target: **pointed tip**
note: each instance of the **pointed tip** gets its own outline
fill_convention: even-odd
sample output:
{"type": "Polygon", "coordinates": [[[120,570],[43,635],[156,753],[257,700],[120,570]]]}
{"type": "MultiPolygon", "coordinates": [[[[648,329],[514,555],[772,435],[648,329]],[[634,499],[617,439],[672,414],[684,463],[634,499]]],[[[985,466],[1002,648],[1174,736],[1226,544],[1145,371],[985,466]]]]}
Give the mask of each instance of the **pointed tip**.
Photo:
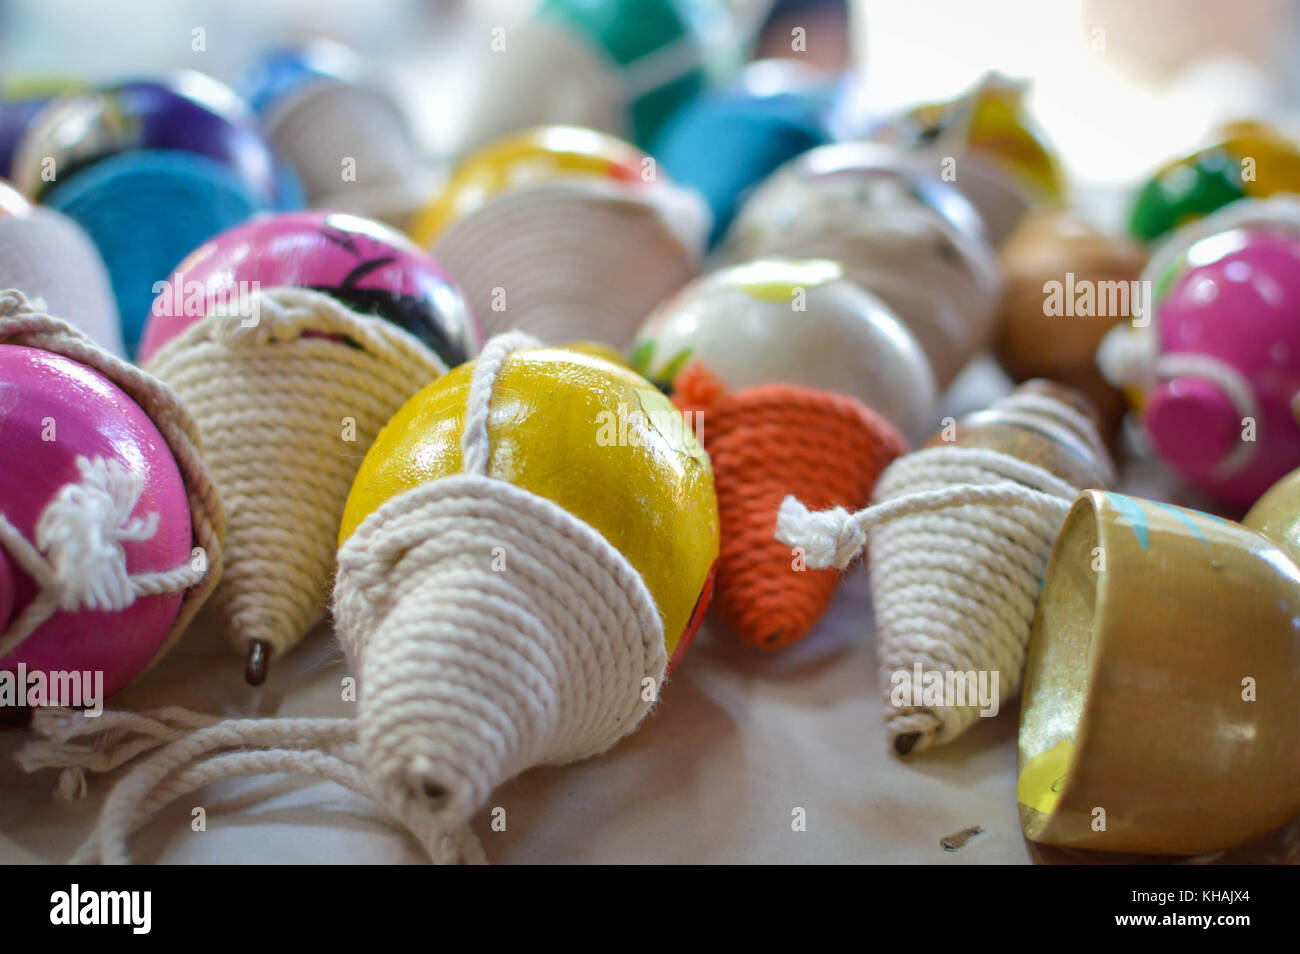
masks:
{"type": "Polygon", "coordinates": [[[270,650],[270,644],[263,640],[253,640],[249,645],[245,673],[246,682],[253,686],[260,686],[265,682],[269,672],[270,650]]]}
{"type": "Polygon", "coordinates": [[[897,754],[901,756],[905,756],[911,753],[914,749],[921,737],[920,733],[913,732],[899,735],[894,738],[893,743],[894,748],[897,754]]]}

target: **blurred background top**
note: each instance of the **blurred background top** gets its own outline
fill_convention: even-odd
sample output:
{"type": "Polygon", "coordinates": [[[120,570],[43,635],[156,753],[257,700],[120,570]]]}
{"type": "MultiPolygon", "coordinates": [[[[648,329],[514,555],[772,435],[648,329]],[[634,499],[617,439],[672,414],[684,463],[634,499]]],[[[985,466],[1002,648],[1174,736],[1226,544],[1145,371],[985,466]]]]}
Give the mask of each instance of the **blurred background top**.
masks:
{"type": "MultiPolygon", "coordinates": [[[[1269,118],[1293,132],[1300,113],[1300,4],[1295,0],[995,0],[977,3],[960,0],[848,0],[797,0],[783,3],[762,38],[758,30],[772,13],[773,0],[728,0],[761,54],[794,56],[826,68],[854,67],[856,98],[871,113],[958,93],[990,68],[1034,82],[1028,104],[1059,151],[1074,182],[1096,186],[1130,184],[1167,158],[1197,146],[1220,122],[1245,116],[1269,118]],[[791,54],[788,39],[793,25],[806,28],[806,51],[791,54]]],[[[69,79],[110,80],[190,67],[232,82],[266,49],[322,37],[350,44],[379,66],[398,89],[425,144],[434,154],[454,151],[465,121],[468,83],[492,27],[521,23],[538,0],[233,0],[217,3],[183,0],[0,0],[0,73],[12,83],[69,79]]]]}

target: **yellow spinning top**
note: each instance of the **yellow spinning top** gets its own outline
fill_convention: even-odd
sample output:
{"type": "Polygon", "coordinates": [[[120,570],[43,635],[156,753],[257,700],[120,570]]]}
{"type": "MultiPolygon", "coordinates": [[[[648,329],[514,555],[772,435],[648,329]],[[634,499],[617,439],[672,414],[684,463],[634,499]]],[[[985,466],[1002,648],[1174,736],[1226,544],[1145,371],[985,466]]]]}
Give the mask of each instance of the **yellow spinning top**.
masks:
{"type": "MultiPolygon", "coordinates": [[[[681,415],[661,392],[634,372],[588,352],[549,348],[514,352],[504,361],[489,403],[488,430],[491,446],[486,473],[554,502],[601,533],[641,574],[663,620],[667,654],[673,661],[695,631],[707,599],[720,541],[712,472],[706,454],[681,415]]],[[[370,513],[390,499],[427,481],[462,472],[462,434],[474,362],[468,362],[423,389],[400,410],[379,435],[358,472],[342,521],[340,545],[370,513]]]]}
{"type": "Polygon", "coordinates": [[[439,197],[418,216],[410,233],[422,247],[429,248],[451,224],[506,190],[541,182],[574,178],[607,179],[627,182],[642,181],[644,153],[621,139],[595,130],[569,126],[542,126],[495,141],[463,161],[454,172],[439,197]]]}

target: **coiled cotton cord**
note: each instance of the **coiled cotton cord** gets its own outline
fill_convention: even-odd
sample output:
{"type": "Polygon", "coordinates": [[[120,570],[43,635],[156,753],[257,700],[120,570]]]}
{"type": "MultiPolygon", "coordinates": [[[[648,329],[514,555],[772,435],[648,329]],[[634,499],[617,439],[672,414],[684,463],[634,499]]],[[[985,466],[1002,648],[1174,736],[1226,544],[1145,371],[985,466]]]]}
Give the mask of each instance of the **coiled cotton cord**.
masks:
{"type": "Polygon", "coordinates": [[[499,783],[533,765],[569,762],[602,752],[637,725],[657,697],[667,662],[662,620],[639,572],[598,532],[548,500],[487,475],[489,402],[497,375],[511,351],[539,344],[524,334],[494,338],[480,357],[471,383],[463,441],[464,474],[428,482],[389,501],[368,517],[341,549],[334,605],[338,633],[347,658],[361,674],[360,739],[371,771],[402,804],[426,802],[449,827],[465,823],[499,783]],[[501,547],[508,562],[504,573],[491,569],[493,546],[501,547]]]}
{"type": "MultiPolygon", "coordinates": [[[[462,450],[465,473],[428,482],[388,501],[367,517],[341,548],[335,598],[336,628],[348,661],[360,674],[361,695],[358,719],[258,719],[226,721],[185,733],[174,712],[152,725],[122,722],[116,744],[148,748],[147,736],[167,738],[167,745],[135,766],[111,793],[94,831],[74,861],[126,862],[130,835],[170,801],[222,778],[288,771],[329,779],[371,798],[413,835],[433,861],[483,861],[483,851],[466,824],[496,784],[535,764],[568,762],[604,751],[634,728],[656,700],[667,664],[662,621],[644,581],[630,563],[595,530],[556,505],[509,483],[489,477],[489,403],[497,377],[512,350],[538,345],[526,335],[506,335],[488,342],[471,382],[462,450]],[[504,547],[508,568],[499,573],[490,566],[492,547],[504,547]]],[[[47,747],[46,763],[67,753],[47,747]]]]}
{"type": "Polygon", "coordinates": [[[431,198],[435,182],[399,108],[384,91],[370,86],[329,79],[317,81],[273,106],[265,122],[272,144],[300,175],[311,207],[354,212],[393,223],[404,223],[431,198]],[[344,179],[345,163],[350,160],[353,177],[344,179]]]}
{"type": "Polygon", "coordinates": [[[338,530],[352,481],[369,445],[389,418],[417,391],[447,370],[435,354],[405,331],[380,318],[356,314],[326,294],[294,287],[256,291],[251,315],[210,315],[188,328],[150,358],[148,369],[170,384],[188,404],[203,435],[205,453],[229,514],[225,574],[212,600],[233,645],[245,654],[255,642],[269,647],[272,660],[296,644],[324,614],[335,562],[338,530]]]}
{"type": "Polygon", "coordinates": [[[629,344],[648,312],[696,275],[710,215],[699,199],[665,183],[648,183],[637,189],[625,184],[577,180],[539,183],[521,187],[494,198],[450,226],[435,244],[434,254],[456,280],[488,335],[518,329],[553,345],[582,340],[600,341],[621,348],[629,344]]]}
{"type": "MultiPolygon", "coordinates": [[[[345,719],[227,720],[185,735],[133,770],[109,795],[94,831],[70,861],[76,863],[130,864],[128,840],[151,816],[176,799],[220,780],[279,772],[293,772],[330,780],[376,801],[385,801],[373,780],[361,768],[355,740],[356,722],[345,719]]],[[[414,837],[434,862],[482,862],[482,848],[468,830],[452,835],[435,826],[427,815],[397,812],[394,818],[414,837]]]]}
{"type": "MultiPolygon", "coordinates": [[[[1043,468],[997,451],[971,447],[932,447],[904,456],[889,466],[876,485],[873,506],[854,514],[839,508],[812,514],[793,497],[783,500],[777,521],[777,540],[803,548],[808,565],[846,567],[870,542],[871,583],[878,631],[881,678],[887,701],[898,686],[893,674],[902,673],[904,690],[910,690],[916,664],[925,672],[997,672],[1000,703],[1012,698],[1018,689],[1039,590],[1049,554],[1078,488],[1043,468]]],[[[901,754],[951,740],[971,726],[981,709],[972,699],[965,704],[885,706],[886,735],[901,754]]],[[[1065,421],[1081,429],[1073,433],[1097,453],[1097,484],[1106,485],[1114,475],[1099,438],[1085,418],[1059,402],[1041,395],[1016,395],[996,407],[1044,427],[1065,421]]]]}

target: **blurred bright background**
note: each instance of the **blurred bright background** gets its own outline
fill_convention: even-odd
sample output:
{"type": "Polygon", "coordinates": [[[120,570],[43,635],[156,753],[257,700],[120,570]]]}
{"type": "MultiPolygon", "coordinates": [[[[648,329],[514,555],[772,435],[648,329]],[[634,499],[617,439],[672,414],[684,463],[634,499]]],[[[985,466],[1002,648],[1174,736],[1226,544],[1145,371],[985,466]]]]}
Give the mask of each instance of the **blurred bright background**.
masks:
{"type": "MultiPolygon", "coordinates": [[[[851,0],[847,29],[833,2],[793,2],[761,48],[779,54],[790,24],[809,23],[807,58],[832,67],[847,61],[847,48],[860,71],[857,87],[862,104],[874,111],[961,91],[988,69],[1034,80],[1030,106],[1061,153],[1074,181],[1087,187],[1129,184],[1163,160],[1197,145],[1223,119],[1263,115],[1293,130],[1300,111],[1300,6],[1293,0],[995,0],[975,3],[968,0],[851,0]]],[[[216,3],[181,0],[0,0],[0,71],[12,78],[115,78],[189,67],[232,81],[260,51],[289,42],[326,36],[352,45],[378,63],[400,90],[420,134],[434,153],[453,151],[463,118],[467,82],[491,26],[519,23],[537,0],[235,0],[216,3]],[[193,50],[196,29],[204,30],[205,50],[193,50]]],[[[754,30],[768,15],[772,0],[731,0],[743,30],[754,30]]]]}

